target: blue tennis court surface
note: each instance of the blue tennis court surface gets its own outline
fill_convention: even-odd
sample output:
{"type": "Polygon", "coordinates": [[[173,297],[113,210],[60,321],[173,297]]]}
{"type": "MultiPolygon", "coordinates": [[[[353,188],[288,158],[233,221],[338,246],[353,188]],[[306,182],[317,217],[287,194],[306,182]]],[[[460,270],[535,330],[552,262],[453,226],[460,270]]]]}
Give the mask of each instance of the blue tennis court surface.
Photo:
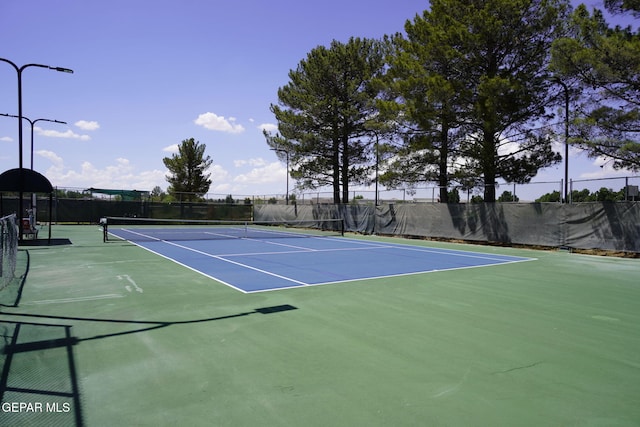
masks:
{"type": "MultiPolygon", "coordinates": [[[[153,239],[133,242],[139,246],[243,292],[248,293],[388,277],[455,269],[478,267],[533,260],[528,258],[464,251],[440,249],[407,245],[358,240],[341,237],[311,237],[305,236],[273,239],[263,238],[258,239],[244,238],[214,240],[184,240],[176,241],[153,239]]],[[[109,233],[126,240],[132,235],[125,230],[109,229],[109,233]]]]}

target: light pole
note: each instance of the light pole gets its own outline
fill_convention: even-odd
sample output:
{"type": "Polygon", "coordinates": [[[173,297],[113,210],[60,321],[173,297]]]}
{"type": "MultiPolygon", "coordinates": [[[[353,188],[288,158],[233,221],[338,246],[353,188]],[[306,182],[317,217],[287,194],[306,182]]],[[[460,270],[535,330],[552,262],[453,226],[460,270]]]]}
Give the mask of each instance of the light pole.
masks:
{"type": "Polygon", "coordinates": [[[286,183],[286,193],[285,197],[286,205],[290,204],[289,203],[289,153],[287,150],[275,148],[269,149],[277,152],[281,152],[285,153],[286,157],[286,168],[287,172],[286,183]]]}
{"type": "Polygon", "coordinates": [[[379,141],[378,134],[376,131],[375,133],[376,140],[375,145],[375,189],[374,206],[377,207],[378,205],[378,197],[379,199],[378,192],[379,169],[379,141]]]}
{"type": "Polygon", "coordinates": [[[564,183],[564,203],[568,203],[568,182],[569,142],[569,105],[570,103],[568,86],[562,81],[557,77],[552,80],[560,85],[561,85],[564,91],[565,101],[565,143],[565,160],[564,183]]]}
{"type": "MultiPolygon", "coordinates": [[[[62,124],[67,124],[67,122],[56,120],[41,118],[34,120],[28,118],[23,116],[22,118],[30,123],[31,127],[31,139],[30,162],[31,160],[30,167],[32,171],[34,168],[33,163],[34,163],[33,159],[34,149],[34,124],[40,121],[43,121],[62,124]]],[[[4,113],[0,113],[0,116],[4,116],[8,117],[19,118],[19,116],[4,113]]]]}
{"type": "Polygon", "coordinates": [[[26,68],[31,67],[47,68],[56,71],[68,73],[73,73],[73,70],[61,67],[53,67],[48,65],[31,63],[18,67],[16,64],[9,60],[4,58],[0,58],[0,61],[10,64],[17,71],[18,87],[18,131],[19,153],[19,218],[20,222],[19,233],[19,239],[22,240],[23,234],[22,226],[23,204],[22,200],[24,179],[22,169],[23,171],[23,150],[22,113],[22,73],[26,68]]]}

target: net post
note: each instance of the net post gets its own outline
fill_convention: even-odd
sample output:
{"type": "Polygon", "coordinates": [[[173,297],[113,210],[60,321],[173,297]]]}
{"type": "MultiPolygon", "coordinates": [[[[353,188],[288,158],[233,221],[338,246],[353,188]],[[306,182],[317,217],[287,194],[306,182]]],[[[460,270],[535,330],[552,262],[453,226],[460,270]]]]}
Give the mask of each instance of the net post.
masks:
{"type": "Polygon", "coordinates": [[[340,221],[340,235],[343,236],[344,236],[345,226],[345,222],[344,218],[341,218],[340,221]]]}
{"type": "Polygon", "coordinates": [[[99,219],[99,221],[102,226],[103,234],[103,243],[106,243],[108,240],[108,221],[106,217],[104,217],[99,219]]]}

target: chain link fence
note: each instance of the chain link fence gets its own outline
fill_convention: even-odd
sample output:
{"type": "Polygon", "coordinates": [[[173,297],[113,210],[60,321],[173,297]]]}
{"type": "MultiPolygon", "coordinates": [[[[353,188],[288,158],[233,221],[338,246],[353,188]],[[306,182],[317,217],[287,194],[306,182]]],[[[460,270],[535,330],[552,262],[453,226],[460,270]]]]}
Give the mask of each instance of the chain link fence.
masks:
{"type": "MultiPolygon", "coordinates": [[[[629,201],[640,200],[638,196],[638,187],[640,187],[640,176],[627,176],[604,178],[569,180],[567,187],[567,199],[568,203],[591,201],[629,201]]],[[[350,203],[440,203],[440,186],[418,186],[417,187],[393,189],[381,189],[377,191],[369,187],[354,189],[349,192],[350,203]]],[[[519,202],[523,203],[540,202],[552,202],[563,203],[565,187],[563,180],[557,181],[540,181],[523,184],[507,183],[496,183],[496,197],[498,202],[519,202]]],[[[484,187],[468,189],[457,186],[447,187],[448,192],[454,203],[465,203],[482,202],[484,187]]],[[[289,197],[290,203],[293,199],[298,204],[312,204],[333,203],[333,193],[329,191],[309,191],[297,193],[289,197]]],[[[285,194],[272,196],[270,204],[285,204],[285,194]]]]}
{"type": "MultiPolygon", "coordinates": [[[[128,200],[116,195],[93,194],[90,190],[75,188],[55,188],[51,217],[53,222],[68,223],[94,223],[104,216],[201,219],[228,219],[251,220],[253,216],[253,207],[263,205],[308,205],[333,203],[333,193],[329,191],[297,192],[288,194],[269,194],[257,195],[218,193],[208,193],[202,196],[186,193],[178,193],[171,197],[150,194],[135,200],[128,200]]],[[[567,186],[567,203],[575,203],[599,201],[639,201],[640,175],[606,178],[570,180],[567,186]]],[[[410,203],[439,203],[440,189],[437,185],[396,189],[386,189],[360,188],[349,191],[349,204],[373,204],[374,205],[410,203]]],[[[537,202],[564,203],[565,186],[563,181],[548,181],[523,184],[503,183],[496,184],[497,202],[510,203],[516,202],[523,203],[537,202]]],[[[448,192],[452,203],[482,203],[483,188],[466,189],[459,187],[449,187],[448,192]]],[[[25,193],[23,204],[28,210],[35,206],[36,218],[45,221],[49,218],[48,196],[40,195],[36,198],[25,193]]],[[[18,211],[18,194],[0,194],[0,214],[7,215],[18,211]]]]}

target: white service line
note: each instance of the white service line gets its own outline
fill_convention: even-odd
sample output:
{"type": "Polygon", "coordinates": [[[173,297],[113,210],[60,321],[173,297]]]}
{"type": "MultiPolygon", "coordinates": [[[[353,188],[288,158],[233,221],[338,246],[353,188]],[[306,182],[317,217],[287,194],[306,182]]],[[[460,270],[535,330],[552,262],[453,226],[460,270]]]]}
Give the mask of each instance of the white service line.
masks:
{"type": "Polygon", "coordinates": [[[253,241],[257,242],[270,244],[278,246],[288,247],[301,250],[304,252],[314,252],[318,250],[314,249],[301,246],[287,244],[274,242],[267,240],[259,239],[247,238],[242,239],[244,240],[253,241]]]}
{"type": "Polygon", "coordinates": [[[219,254],[216,256],[224,257],[245,256],[268,255],[290,254],[305,253],[334,252],[355,251],[384,249],[387,247],[377,246],[375,247],[347,248],[314,249],[298,250],[285,251],[271,252],[246,252],[223,254],[219,254]]]}
{"type": "Polygon", "coordinates": [[[206,252],[195,249],[169,241],[164,241],[165,243],[207,256],[213,258],[236,265],[252,270],[268,275],[275,277],[304,286],[308,286],[308,284],[304,282],[300,281],[284,276],[251,266],[238,262],[227,259],[217,255],[213,255],[206,252]]]}
{"type": "Polygon", "coordinates": [[[441,249],[418,246],[399,244],[387,244],[383,243],[375,244],[367,242],[363,242],[353,239],[349,239],[348,242],[359,244],[371,247],[382,248],[397,249],[446,255],[470,258],[487,259],[496,261],[507,262],[515,262],[532,260],[536,260],[536,258],[527,258],[523,257],[498,254],[494,255],[486,253],[451,249],[441,249]],[[505,260],[504,257],[515,258],[511,260],[505,260]]]}

